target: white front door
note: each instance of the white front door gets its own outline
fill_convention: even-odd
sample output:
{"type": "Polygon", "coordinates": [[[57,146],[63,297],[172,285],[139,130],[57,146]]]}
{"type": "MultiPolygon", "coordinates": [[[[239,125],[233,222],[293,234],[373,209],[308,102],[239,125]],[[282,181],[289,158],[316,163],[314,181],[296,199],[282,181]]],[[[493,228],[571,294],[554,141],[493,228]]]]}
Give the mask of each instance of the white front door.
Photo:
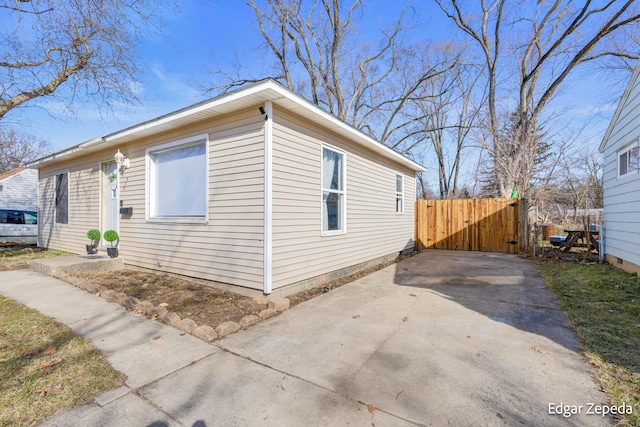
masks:
{"type": "MultiPolygon", "coordinates": [[[[118,179],[114,178],[117,171],[117,166],[115,162],[102,163],[102,208],[101,231],[103,232],[110,229],[118,231],[119,207],[119,198],[118,179]]],[[[102,239],[101,244],[105,246],[105,242],[102,239]]]]}

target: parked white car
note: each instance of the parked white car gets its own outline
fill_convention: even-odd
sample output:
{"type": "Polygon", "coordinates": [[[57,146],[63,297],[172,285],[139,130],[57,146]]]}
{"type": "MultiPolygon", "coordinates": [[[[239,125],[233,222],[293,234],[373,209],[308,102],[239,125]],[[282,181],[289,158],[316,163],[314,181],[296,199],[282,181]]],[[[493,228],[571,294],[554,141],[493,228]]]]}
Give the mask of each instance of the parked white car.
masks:
{"type": "Polygon", "coordinates": [[[0,243],[33,244],[37,244],[38,227],[37,222],[37,212],[33,211],[28,211],[9,209],[0,209],[0,243]]]}

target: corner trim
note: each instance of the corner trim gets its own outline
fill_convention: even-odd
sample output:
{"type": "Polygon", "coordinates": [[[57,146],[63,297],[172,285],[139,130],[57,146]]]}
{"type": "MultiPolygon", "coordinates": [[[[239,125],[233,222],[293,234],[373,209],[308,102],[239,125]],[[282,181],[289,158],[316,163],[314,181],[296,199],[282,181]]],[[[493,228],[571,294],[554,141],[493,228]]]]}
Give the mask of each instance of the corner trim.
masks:
{"type": "Polygon", "coordinates": [[[273,190],[273,106],[271,101],[266,101],[264,106],[266,115],[265,119],[264,136],[264,211],[263,216],[264,220],[263,257],[263,291],[265,295],[271,294],[272,290],[272,227],[272,212],[273,190]]]}

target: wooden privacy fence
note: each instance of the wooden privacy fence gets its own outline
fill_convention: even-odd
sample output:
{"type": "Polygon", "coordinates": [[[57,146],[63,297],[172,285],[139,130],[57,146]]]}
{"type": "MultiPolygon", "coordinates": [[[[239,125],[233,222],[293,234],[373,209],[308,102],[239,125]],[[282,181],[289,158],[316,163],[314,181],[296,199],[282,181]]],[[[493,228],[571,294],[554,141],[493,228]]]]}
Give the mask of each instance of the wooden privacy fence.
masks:
{"type": "Polygon", "coordinates": [[[416,205],[416,234],[417,250],[428,249],[438,249],[516,253],[526,245],[526,232],[528,207],[525,199],[510,199],[503,198],[499,199],[428,200],[417,200],[416,205]]]}

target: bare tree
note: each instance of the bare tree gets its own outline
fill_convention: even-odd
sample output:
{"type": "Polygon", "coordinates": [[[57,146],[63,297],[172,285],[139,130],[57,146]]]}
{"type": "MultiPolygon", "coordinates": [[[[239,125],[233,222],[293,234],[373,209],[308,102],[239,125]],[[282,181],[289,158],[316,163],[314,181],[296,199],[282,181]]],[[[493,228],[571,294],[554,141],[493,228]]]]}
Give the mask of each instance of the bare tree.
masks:
{"type": "MultiPolygon", "coordinates": [[[[289,88],[308,97],[311,101],[340,119],[363,131],[397,151],[407,154],[426,141],[423,116],[415,103],[431,95],[425,89],[426,82],[453,69],[457,63],[458,50],[450,48],[452,44],[411,46],[403,42],[401,36],[405,30],[404,19],[406,8],[400,12],[398,19],[389,29],[381,32],[381,40],[374,44],[359,37],[357,23],[365,7],[363,0],[325,0],[310,1],[300,0],[266,0],[266,6],[260,7],[255,0],[244,0],[253,9],[267,51],[275,60],[275,70],[271,76],[289,88]]],[[[212,91],[224,91],[265,78],[267,75],[244,77],[219,71],[227,80],[208,89],[212,91]]]]}
{"type": "Polygon", "coordinates": [[[491,155],[499,193],[503,196],[509,195],[515,185],[521,196],[527,197],[531,193],[534,175],[532,159],[540,152],[539,144],[545,141],[535,136],[550,102],[559,89],[568,84],[568,77],[574,75],[576,69],[585,64],[596,63],[613,57],[627,59],[637,57],[639,53],[616,50],[620,47],[618,35],[624,36],[624,32],[639,21],[638,5],[632,0],[595,2],[588,0],[579,1],[523,2],[504,0],[480,0],[479,10],[469,11],[463,10],[458,0],[434,0],[459,29],[471,39],[484,59],[488,91],[486,111],[486,136],[480,141],[491,155]],[[506,141],[502,136],[505,120],[511,115],[499,110],[499,106],[510,101],[515,101],[515,126],[512,130],[512,140],[506,141]]]}
{"type": "Polygon", "coordinates": [[[577,209],[590,209],[603,207],[603,198],[602,159],[599,154],[591,152],[586,152],[564,157],[562,162],[563,178],[560,184],[567,196],[571,198],[571,207],[574,211],[574,221],[577,216],[577,209]]]}
{"type": "Polygon", "coordinates": [[[19,166],[23,165],[39,158],[51,151],[48,143],[44,140],[40,140],[29,134],[21,134],[11,129],[0,129],[0,175],[19,166]]]}
{"type": "Polygon", "coordinates": [[[92,99],[100,106],[108,106],[115,101],[129,104],[136,99],[134,89],[136,78],[141,72],[137,47],[140,35],[153,29],[157,18],[154,13],[160,6],[157,1],[145,0],[97,0],[93,1],[73,0],[0,0],[0,14],[3,24],[0,32],[0,120],[8,112],[29,103],[33,104],[40,97],[58,95],[70,106],[76,97],[81,96],[92,99]]]}
{"type": "Polygon", "coordinates": [[[438,176],[439,194],[441,199],[456,198],[459,194],[459,180],[464,158],[463,153],[469,146],[471,142],[470,133],[477,124],[478,115],[482,101],[474,102],[476,84],[480,75],[476,67],[466,67],[458,66],[454,72],[431,79],[427,84],[431,97],[419,101],[424,124],[425,136],[432,145],[438,164],[438,176]]]}

